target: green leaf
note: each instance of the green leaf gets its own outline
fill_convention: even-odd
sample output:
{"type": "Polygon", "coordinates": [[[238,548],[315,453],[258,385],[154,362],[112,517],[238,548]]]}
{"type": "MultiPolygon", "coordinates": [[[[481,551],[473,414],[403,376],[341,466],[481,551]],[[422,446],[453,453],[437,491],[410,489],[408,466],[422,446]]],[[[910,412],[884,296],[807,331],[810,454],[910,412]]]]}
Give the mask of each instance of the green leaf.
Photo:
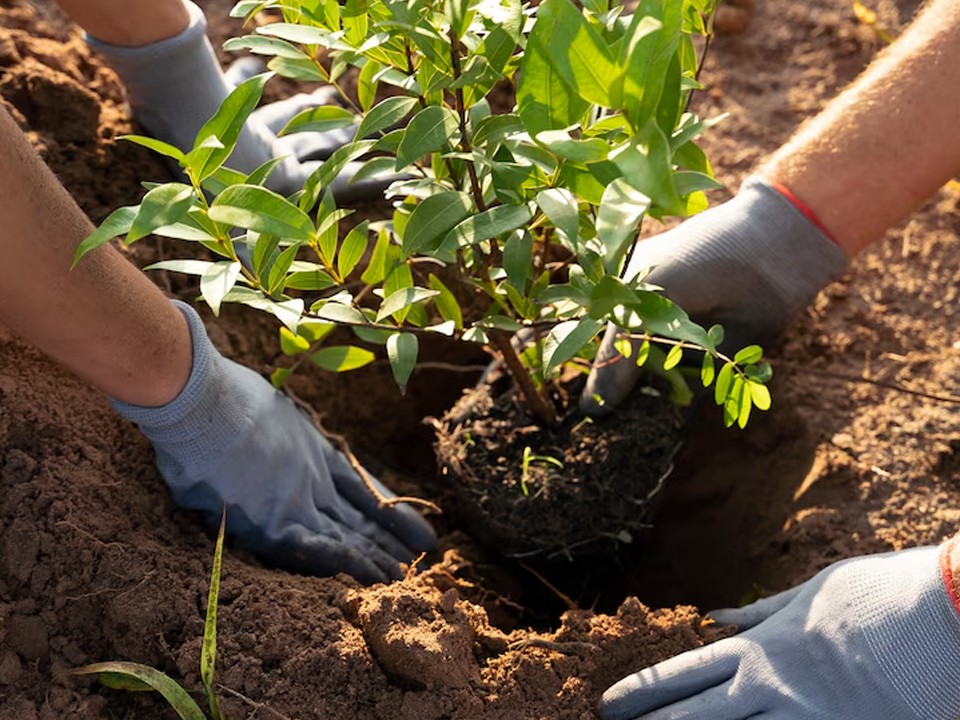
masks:
{"type": "Polygon", "coordinates": [[[405,394],[406,386],[415,366],[418,355],[419,345],[417,337],[411,333],[398,333],[392,334],[387,338],[386,345],[387,354],[393,375],[400,389],[401,395],[405,394]]]}
{"type": "Polygon", "coordinates": [[[369,110],[363,118],[357,131],[356,139],[366,138],[401,122],[414,108],[417,104],[416,98],[398,96],[387,98],[369,110]]]}
{"type": "Polygon", "coordinates": [[[517,104],[519,115],[528,133],[533,136],[545,130],[562,129],[577,124],[589,106],[589,102],[585,100],[562,78],[561,74],[550,62],[547,48],[554,40],[549,22],[542,22],[538,19],[529,35],[521,64],[517,93],[517,104]]]}
{"type": "Polygon", "coordinates": [[[417,253],[434,251],[439,248],[446,235],[473,211],[473,202],[469,196],[458,190],[439,193],[426,198],[418,204],[411,214],[403,231],[402,250],[404,258],[417,253]]]}
{"type": "Polygon", "coordinates": [[[128,141],[147,148],[167,157],[175,160],[179,163],[183,162],[185,158],[185,153],[178,148],[168,143],[149,137],[137,135],[121,135],[116,139],[128,141]]]}
{"type": "Polygon", "coordinates": [[[270,381],[274,388],[278,389],[282,389],[286,381],[293,372],[287,368],[276,368],[271,374],[270,381]]]}
{"type": "Polygon", "coordinates": [[[374,247],[369,264],[361,276],[361,280],[365,283],[375,285],[382,283],[388,272],[387,266],[391,247],[390,233],[385,228],[381,228],[378,234],[378,238],[374,247]]]}
{"type": "Polygon", "coordinates": [[[704,353],[701,369],[701,381],[704,388],[708,387],[713,382],[715,375],[715,366],[713,356],[709,353],[704,353]]]}
{"type": "Polygon", "coordinates": [[[737,352],[734,356],[734,362],[741,365],[746,365],[758,362],[762,357],[763,351],[761,346],[757,345],[750,345],[737,352]]]}
{"type": "Polygon", "coordinates": [[[151,189],[144,197],[126,238],[125,242],[129,244],[149,234],[155,229],[182,221],[187,218],[187,211],[196,198],[196,192],[191,186],[179,183],[167,183],[151,189]]]}
{"type": "Polygon", "coordinates": [[[327,132],[333,130],[352,126],[357,119],[352,112],[344,108],[333,105],[326,105],[307,109],[297,114],[279,131],[278,136],[283,136],[291,133],[304,132],[327,132]]]}
{"type": "Polygon", "coordinates": [[[98,228],[81,242],[76,251],[71,267],[74,268],[81,258],[93,250],[108,242],[115,237],[126,234],[130,230],[139,210],[139,206],[123,206],[114,211],[102,222],[98,228]]]}
{"type": "Polygon", "coordinates": [[[245,180],[241,180],[239,184],[243,184],[263,186],[275,169],[283,163],[286,157],[275,157],[266,161],[256,168],[245,180]]]}
{"type": "Polygon", "coordinates": [[[342,21],[345,38],[350,45],[358,46],[363,42],[368,32],[368,0],[346,0],[342,13],[342,21]]]}
{"type": "Polygon", "coordinates": [[[611,273],[617,273],[629,247],[636,239],[638,225],[650,206],[650,199],[621,177],[609,184],[604,192],[598,211],[596,227],[599,240],[603,248],[605,269],[611,273]]]}
{"type": "Polygon", "coordinates": [[[316,353],[310,356],[310,361],[321,368],[335,372],[344,372],[360,368],[375,360],[375,355],[371,351],[355,346],[331,346],[320,350],[316,353]]]}
{"type": "Polygon", "coordinates": [[[310,342],[305,338],[291,332],[289,328],[285,327],[281,327],[279,333],[281,350],[285,355],[294,356],[304,353],[310,349],[310,342]]]}
{"type": "Polygon", "coordinates": [[[67,671],[70,675],[99,675],[103,673],[132,677],[148,685],[162,695],[182,720],[205,720],[204,713],[186,691],[168,676],[160,671],[148,666],[136,663],[126,662],[102,662],[88,665],[67,671]]]}
{"type": "Polygon", "coordinates": [[[462,38],[471,24],[473,17],[475,13],[470,10],[470,0],[444,0],[444,17],[457,38],[462,38]]]}
{"type": "Polygon", "coordinates": [[[547,130],[536,135],[535,140],[563,159],[580,164],[605,160],[609,151],[609,144],[601,138],[592,138],[581,140],[573,139],[566,130],[547,130]]]}
{"type": "Polygon", "coordinates": [[[538,205],[553,225],[564,233],[573,247],[578,244],[579,222],[579,213],[576,198],[567,190],[563,188],[553,188],[539,192],[536,199],[538,205]]]}
{"type": "Polygon", "coordinates": [[[153,270],[164,270],[183,273],[185,274],[203,276],[214,263],[208,261],[192,260],[187,259],[185,260],[171,260],[154,263],[145,267],[144,271],[153,270]]]}
{"type": "Polygon", "coordinates": [[[715,387],[714,398],[717,405],[723,405],[729,395],[729,391],[733,380],[733,365],[726,362],[717,375],[715,387]]]}
{"type": "Polygon", "coordinates": [[[673,172],[669,142],[655,121],[651,121],[624,145],[610,153],[610,159],[621,171],[624,179],[637,190],[651,199],[660,209],[670,214],[679,214],[682,210],[679,196],[673,182],[673,172]]]}
{"type": "Polygon", "coordinates": [[[213,688],[217,646],[217,617],[226,517],[226,504],[224,506],[216,542],[207,601],[205,623],[201,651],[201,678],[207,694],[212,718],[217,719],[222,718],[217,697],[213,688]]]}
{"type": "Polygon", "coordinates": [[[620,101],[621,70],[617,65],[599,31],[589,24],[581,12],[568,0],[545,0],[538,8],[536,25],[546,25],[549,41],[546,45],[547,55],[552,66],[571,87],[585,100],[604,107],[616,107],[620,101]]]}
{"type": "Polygon", "coordinates": [[[349,324],[352,323],[364,323],[366,320],[362,313],[354,307],[339,302],[327,301],[321,301],[310,308],[315,318],[328,320],[337,323],[349,324]]]}
{"type": "Polygon", "coordinates": [[[230,187],[217,196],[209,210],[209,217],[214,221],[255,230],[261,233],[298,240],[308,240],[313,232],[313,224],[309,216],[302,210],[278,194],[259,186],[242,184],[230,187]]]}
{"type": "Polygon", "coordinates": [[[287,281],[287,274],[289,269],[295,260],[300,247],[298,244],[292,244],[285,249],[280,253],[270,269],[267,280],[267,292],[272,295],[280,291],[287,281]]]}
{"type": "Polygon", "coordinates": [[[368,111],[372,107],[376,97],[378,82],[376,77],[383,68],[378,62],[369,59],[360,72],[358,79],[357,92],[361,107],[364,111],[368,111]]]}
{"type": "Polygon", "coordinates": [[[456,114],[447,108],[438,106],[429,106],[415,115],[404,132],[403,137],[397,150],[397,159],[396,170],[401,170],[429,153],[447,149],[459,127],[459,122],[456,114]]]}
{"type": "Polygon", "coordinates": [[[605,323],[588,318],[584,318],[580,320],[573,320],[561,323],[552,328],[544,342],[543,355],[544,373],[547,374],[560,365],[577,355],[600,331],[605,323]]]}
{"type": "Polygon", "coordinates": [[[314,60],[308,58],[294,59],[283,57],[274,57],[267,64],[268,69],[283,77],[308,82],[327,82],[327,74],[318,67],[314,60]]]}
{"type": "Polygon", "coordinates": [[[255,54],[275,56],[298,60],[308,59],[308,56],[289,42],[278,38],[267,37],[262,35],[250,35],[242,37],[230,38],[223,44],[223,49],[228,52],[239,52],[245,50],[255,54]]]}
{"type": "Polygon", "coordinates": [[[739,387],[737,387],[735,381],[735,390],[739,395],[739,411],[737,420],[738,424],[741,429],[745,428],[748,422],[752,406],[752,401],[751,384],[743,381],[744,380],[738,376],[739,387]]]}
{"type": "Polygon", "coordinates": [[[256,32],[262,35],[280,38],[294,44],[311,45],[327,45],[330,35],[329,31],[318,27],[291,23],[282,22],[264,25],[256,28],[256,32]]]}
{"type": "Polygon", "coordinates": [[[481,147],[485,145],[495,145],[507,138],[520,133],[524,131],[524,125],[518,116],[513,114],[492,115],[485,118],[477,124],[472,138],[474,147],[481,147]]]}
{"type": "Polygon", "coordinates": [[[224,297],[234,286],[241,271],[241,266],[239,262],[224,261],[215,263],[203,273],[200,283],[201,295],[206,303],[210,306],[215,315],[219,314],[220,306],[224,297]]]}
{"type": "Polygon", "coordinates": [[[185,156],[184,163],[189,172],[199,181],[209,177],[225,162],[235,147],[244,123],[260,101],[265,84],[272,77],[273,73],[264,73],[255,76],[238,85],[225,99],[213,117],[204,124],[197,134],[193,149],[185,156]],[[209,137],[215,137],[220,143],[220,147],[204,144],[209,137]]]}
{"type": "Polygon", "coordinates": [[[532,217],[532,213],[527,205],[508,205],[496,206],[478,214],[467,217],[449,232],[444,239],[442,245],[455,247],[470,245],[494,238],[521,227],[528,223],[532,217]]]}
{"type": "Polygon", "coordinates": [[[331,184],[346,166],[350,162],[370,151],[376,143],[368,140],[363,140],[350,143],[339,148],[333,152],[327,160],[308,177],[298,204],[301,210],[308,211],[315,206],[323,190],[331,184]]]}
{"type": "Polygon", "coordinates": [[[772,401],[770,392],[766,385],[754,382],[748,383],[753,403],[760,411],[767,411],[771,407],[772,401]]]}
{"type": "Polygon", "coordinates": [[[377,312],[376,321],[381,322],[386,318],[414,304],[436,296],[440,294],[438,291],[419,287],[406,287],[395,291],[386,298],[377,312]]]}
{"type": "Polygon", "coordinates": [[[642,367],[646,362],[650,355],[651,343],[645,339],[638,349],[635,364],[636,362],[637,367],[642,367]]]}
{"type": "Polygon", "coordinates": [[[599,320],[609,319],[609,315],[618,307],[632,307],[637,305],[638,299],[637,293],[616,277],[612,275],[603,275],[589,294],[590,317],[599,320]]]}
{"type": "Polygon", "coordinates": [[[522,231],[511,234],[504,246],[503,255],[503,266],[512,285],[521,293],[525,291],[529,273],[532,265],[533,237],[529,232],[522,231]]]}
{"type": "Polygon", "coordinates": [[[659,0],[641,0],[635,12],[622,44],[620,60],[625,67],[623,79],[623,100],[626,114],[634,128],[641,128],[654,118],[658,106],[663,95],[665,82],[679,39],[679,29],[682,19],[680,2],[663,2],[659,0]]]}
{"type": "Polygon", "coordinates": [[[431,273],[429,276],[429,283],[431,288],[439,293],[435,298],[435,302],[438,310],[445,321],[449,321],[454,323],[455,327],[459,330],[463,330],[463,321],[462,312],[458,302],[452,292],[443,284],[441,280],[431,273]]]}
{"type": "Polygon", "coordinates": [[[341,278],[347,278],[362,258],[368,246],[369,238],[369,221],[365,220],[350,230],[340,247],[337,259],[337,270],[341,278]]]}
{"type": "Polygon", "coordinates": [[[674,345],[667,353],[663,365],[663,370],[668,371],[677,366],[681,360],[683,355],[682,347],[674,345]]]}

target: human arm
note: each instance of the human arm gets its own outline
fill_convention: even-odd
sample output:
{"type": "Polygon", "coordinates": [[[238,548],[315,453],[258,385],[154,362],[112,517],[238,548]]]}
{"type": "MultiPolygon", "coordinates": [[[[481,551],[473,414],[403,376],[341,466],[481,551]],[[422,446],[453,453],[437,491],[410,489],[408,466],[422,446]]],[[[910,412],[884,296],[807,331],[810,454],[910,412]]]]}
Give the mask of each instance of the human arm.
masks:
{"type": "Polygon", "coordinates": [[[345,458],[314,429],[310,421],[259,375],[221,356],[210,342],[196,313],[186,306],[170,304],[160,291],[113,248],[102,245],[69,270],[77,246],[94,228],[33,151],[8,114],[0,107],[0,252],[0,321],[113,399],[115,408],[138,425],[154,446],[160,471],[178,504],[201,511],[212,522],[227,505],[229,533],[264,559],[294,571],[325,575],[344,571],[368,583],[400,576],[399,564],[432,547],[436,539],[428,524],[409,506],[382,507],[345,458]]]}
{"type": "MultiPolygon", "coordinates": [[[[727,330],[728,348],[775,339],[823,287],[842,272],[846,261],[914,210],[960,169],[960,137],[952,130],[960,100],[960,0],[936,0],[869,69],[768,161],[733,200],[707,211],[668,232],[638,243],[627,275],[655,265],[648,281],[664,286],[668,295],[702,324],[722,323],[727,330]],[[756,193],[757,186],[770,190],[756,193]]],[[[614,406],[629,393],[639,372],[633,363],[624,362],[612,345],[617,333],[609,330],[581,403],[590,412],[602,411],[593,398],[602,396],[605,409],[614,406]]]]}

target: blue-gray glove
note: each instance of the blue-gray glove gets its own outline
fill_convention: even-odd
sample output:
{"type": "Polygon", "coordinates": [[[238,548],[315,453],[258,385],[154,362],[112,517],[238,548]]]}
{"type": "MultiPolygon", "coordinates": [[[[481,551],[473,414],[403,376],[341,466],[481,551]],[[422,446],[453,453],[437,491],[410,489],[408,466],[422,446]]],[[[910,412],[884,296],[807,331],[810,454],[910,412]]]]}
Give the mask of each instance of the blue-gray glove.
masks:
{"type": "MultiPolygon", "coordinates": [[[[189,0],[184,0],[190,19],[186,28],[176,36],[140,47],[115,46],[88,36],[89,44],[107,58],[125,86],[133,114],[153,136],[184,150],[189,150],[197,133],[236,85],[262,66],[256,59],[248,59],[224,74],[206,34],[207,23],[202,10],[189,0]]],[[[227,163],[232,168],[247,174],[274,157],[286,158],[270,175],[266,185],[285,196],[301,189],[306,180],[334,150],[352,139],[353,133],[348,129],[319,133],[296,133],[282,138],[276,135],[290,119],[302,110],[331,103],[335,96],[332,88],[325,87],[311,94],[302,94],[259,108],[250,116],[227,163]]],[[[387,173],[351,182],[361,163],[349,163],[330,186],[337,199],[342,202],[371,197],[381,197],[383,190],[398,177],[387,173]]]]}
{"type": "MultiPolygon", "coordinates": [[[[158,466],[178,505],[202,511],[211,524],[217,523],[226,502],[228,533],[266,562],[296,572],[319,575],[347,572],[366,584],[401,577],[400,562],[410,562],[418,553],[435,548],[436,538],[429,524],[407,504],[382,508],[345,457],[333,448],[299,409],[258,374],[222,356],[211,343],[196,312],[186,304],[176,302],[189,324],[193,348],[192,372],[186,386],[172,402],[156,409],[112,402],[120,414],[136,423],[155,448],[158,466]]],[[[382,495],[393,497],[392,493],[374,479],[382,495]]]]}
{"type": "MultiPolygon", "coordinates": [[[[726,338],[723,348],[736,350],[751,343],[768,343],[780,335],[794,316],[809,304],[823,287],[841,274],[847,262],[844,253],[787,198],[762,177],[750,177],[734,199],[691,218],[670,231],[639,242],[626,273],[627,279],[653,266],[646,281],[664,287],[667,295],[704,327],[717,323],[724,326],[726,338]]],[[[621,357],[614,347],[618,330],[609,326],[580,402],[583,411],[597,415],[616,406],[630,393],[640,373],[635,363],[621,357]]]]}
{"type": "Polygon", "coordinates": [[[603,720],[743,720],[750,718],[777,720],[956,720],[960,715],[960,611],[953,574],[960,570],[955,539],[942,546],[858,558],[834,564],[797,588],[739,609],[712,612],[717,621],[739,625],[740,634],[674,658],[623,679],[604,693],[599,706],[603,720]]]}

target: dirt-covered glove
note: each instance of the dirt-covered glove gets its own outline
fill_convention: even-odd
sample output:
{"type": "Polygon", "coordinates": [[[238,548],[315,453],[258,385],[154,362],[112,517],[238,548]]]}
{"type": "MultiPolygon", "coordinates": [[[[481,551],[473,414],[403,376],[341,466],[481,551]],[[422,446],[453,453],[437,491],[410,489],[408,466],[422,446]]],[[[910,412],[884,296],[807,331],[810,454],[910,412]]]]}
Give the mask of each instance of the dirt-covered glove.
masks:
{"type": "MultiPolygon", "coordinates": [[[[750,177],[734,199],[695,216],[674,229],[638,243],[626,274],[627,278],[654,267],[646,281],[664,287],[667,295],[704,327],[719,322],[725,330],[724,348],[738,349],[746,344],[771,342],[781,334],[795,314],[808,305],[819,291],[843,272],[847,258],[837,245],[788,198],[761,177],[750,177]]],[[[616,406],[631,392],[639,373],[636,364],[618,355],[614,345],[618,330],[609,326],[580,402],[583,411],[597,415],[616,406]]]]}
{"type": "Polygon", "coordinates": [[[674,658],[625,678],[605,692],[599,704],[602,720],[745,720],[749,718],[776,720],[956,720],[960,713],[960,608],[954,576],[960,569],[956,538],[941,546],[857,558],[832,565],[801,586],[746,607],[712,612],[717,621],[739,625],[740,634],[674,658]]]}
{"type": "MultiPolygon", "coordinates": [[[[330,445],[302,412],[258,374],[222,356],[211,343],[196,312],[186,304],[176,303],[190,326],[193,350],[191,375],[180,395],[164,407],[146,408],[113,401],[117,412],[136,423],[155,448],[159,469],[179,506],[202,511],[211,524],[218,523],[225,502],[228,533],[266,562],[296,572],[319,575],[347,572],[366,584],[401,577],[400,562],[408,562],[435,546],[435,536],[429,524],[408,505],[382,507],[344,456],[330,445]]],[[[373,480],[382,495],[394,497],[383,485],[373,480]]]]}
{"type": "MultiPolygon", "coordinates": [[[[125,86],[134,116],[153,136],[186,151],[192,147],[196,134],[234,88],[236,81],[246,76],[251,63],[243,64],[228,75],[223,72],[206,34],[207,23],[202,10],[188,0],[184,1],[191,20],[179,35],[149,45],[134,47],[115,46],[87,36],[88,43],[108,60],[125,86]]],[[[312,172],[338,147],[351,139],[342,131],[327,133],[296,133],[279,139],[276,134],[293,116],[305,109],[331,103],[334,99],[332,88],[324,87],[314,93],[298,95],[260,108],[251,114],[228,161],[231,168],[248,174],[274,157],[286,158],[273,172],[266,183],[271,190],[287,195],[299,190],[312,172]]],[[[340,174],[332,186],[335,197],[342,202],[378,196],[396,178],[388,174],[350,182],[360,165],[352,162],[340,174]]]]}

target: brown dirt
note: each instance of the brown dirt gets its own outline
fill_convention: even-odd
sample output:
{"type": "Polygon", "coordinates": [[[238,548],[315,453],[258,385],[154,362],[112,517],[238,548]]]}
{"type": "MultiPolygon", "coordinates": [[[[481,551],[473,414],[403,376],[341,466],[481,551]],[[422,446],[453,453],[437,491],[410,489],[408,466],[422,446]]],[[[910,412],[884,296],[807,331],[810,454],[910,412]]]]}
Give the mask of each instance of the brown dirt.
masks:
{"type": "MultiPolygon", "coordinates": [[[[950,405],[842,378],[863,376],[929,392],[960,395],[959,200],[946,191],[864,255],[799,320],[776,353],[775,410],[743,433],[722,431],[714,412],[697,425],[665,494],[661,522],[653,532],[645,565],[612,572],[570,600],[611,614],[577,610],[562,617],[532,591],[526,571],[490,560],[444,519],[439,523],[447,553],[421,574],[387,587],[362,589],[347,578],[311,579],[264,569],[246,556],[228,551],[223,586],[219,675],[233,718],[591,718],[597,694],[616,677],[716,637],[687,603],[706,608],[789,586],[839,558],[939,541],[956,531],[960,513],[960,411],[950,405]],[[550,629],[530,631],[517,607],[536,610],[550,629]]],[[[60,670],[90,661],[125,659],[155,664],[196,687],[202,616],[212,543],[194,516],[174,509],[156,473],[148,444],[98,396],[4,331],[0,335],[0,719],[172,717],[154,697],[113,692],[63,677],[60,670]]],[[[863,67],[881,46],[870,29],[858,25],[846,0],[766,0],[749,11],[745,27],[716,41],[704,76],[712,89],[696,100],[701,114],[731,113],[706,143],[720,178],[732,187],[863,67]]],[[[0,0],[0,95],[72,193],[94,220],[138,195],[138,179],[162,177],[163,167],[146,153],[112,139],[131,128],[115,76],[87,52],[75,31],[42,3],[0,0]]],[[[418,372],[402,401],[380,365],[344,378],[314,375],[296,386],[364,451],[416,478],[387,473],[386,480],[409,491],[429,476],[430,434],[418,419],[447,409],[473,375],[418,372]]],[[[271,322],[237,308],[209,327],[222,351],[263,370],[277,353],[271,322]]],[[[129,254],[138,264],[164,254],[163,246],[143,244],[129,254]]],[[[906,22],[913,3],[886,4],[906,22]]],[[[176,281],[169,287],[191,297],[196,290],[176,281]]],[[[235,30],[215,21],[217,38],[235,30]]]]}

